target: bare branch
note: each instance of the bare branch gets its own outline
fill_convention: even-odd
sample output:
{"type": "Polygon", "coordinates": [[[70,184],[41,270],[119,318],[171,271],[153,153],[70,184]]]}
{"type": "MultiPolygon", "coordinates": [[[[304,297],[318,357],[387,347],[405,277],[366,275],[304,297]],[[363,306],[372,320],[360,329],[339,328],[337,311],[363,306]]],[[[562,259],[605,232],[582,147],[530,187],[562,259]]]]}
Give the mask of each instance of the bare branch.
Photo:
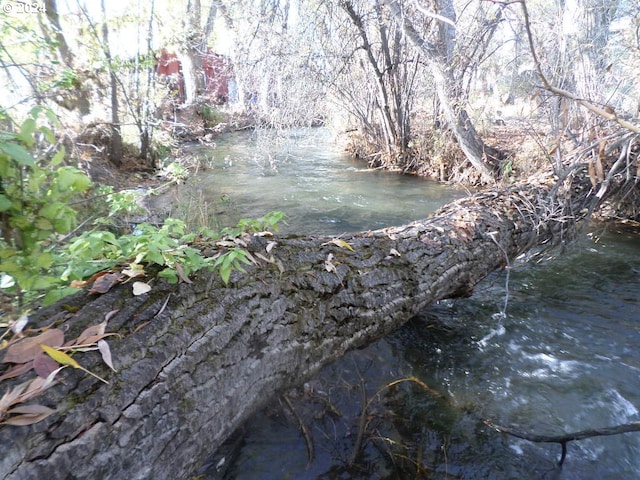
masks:
{"type": "Polygon", "coordinates": [[[562,453],[558,464],[562,465],[566,457],[566,444],[571,441],[584,439],[599,436],[607,436],[620,434],[624,433],[640,431],[640,422],[633,422],[610,427],[586,430],[558,435],[547,435],[531,434],[519,431],[512,428],[498,425],[488,420],[482,421],[488,426],[500,432],[536,443],[559,443],[562,447],[562,453]]]}
{"type": "Polygon", "coordinates": [[[640,133],[640,126],[634,124],[624,119],[618,117],[614,109],[608,105],[601,107],[591,101],[580,98],[571,92],[554,86],[550,83],[544,74],[534,46],[533,37],[531,32],[529,16],[525,0],[518,0],[522,7],[526,30],[529,46],[537,73],[541,80],[546,90],[563,97],[575,101],[593,113],[608,120],[613,121],[622,127],[635,133],[640,133]]]}

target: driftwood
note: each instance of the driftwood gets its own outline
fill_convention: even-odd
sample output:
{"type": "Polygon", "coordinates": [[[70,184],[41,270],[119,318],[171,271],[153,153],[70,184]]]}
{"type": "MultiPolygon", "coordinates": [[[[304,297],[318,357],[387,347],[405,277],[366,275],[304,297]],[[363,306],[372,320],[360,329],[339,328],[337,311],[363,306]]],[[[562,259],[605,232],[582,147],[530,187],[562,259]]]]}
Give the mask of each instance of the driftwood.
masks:
{"type": "Polygon", "coordinates": [[[117,310],[106,330],[120,332],[122,340],[109,340],[117,373],[110,372],[93,352],[81,356],[83,365],[111,382],[107,385],[77,370],[67,369],[60,374],[62,381],[38,399],[38,403],[59,409],[57,413],[30,427],[0,426],[0,478],[20,479],[63,478],[139,479],[148,478],[188,478],[249,416],[276,395],[296,386],[350,349],[367,344],[391,332],[435,300],[469,294],[479,280],[533,247],[562,241],[583,212],[587,189],[575,185],[550,196],[554,183],[550,176],[544,181],[521,185],[497,192],[478,194],[443,207],[435,216],[404,226],[343,236],[339,240],[317,237],[253,237],[246,249],[275,259],[247,269],[247,273],[234,272],[226,287],[217,273],[203,272],[192,278],[193,284],[168,285],[159,281],[148,294],[133,296],[129,285],[122,285],[100,296],[82,293],[58,305],[41,310],[32,318],[44,325],[61,312],[73,310],[63,316],[71,335],[104,319],[106,312],[117,310]],[[267,255],[266,248],[270,241],[278,242],[267,255]]]}

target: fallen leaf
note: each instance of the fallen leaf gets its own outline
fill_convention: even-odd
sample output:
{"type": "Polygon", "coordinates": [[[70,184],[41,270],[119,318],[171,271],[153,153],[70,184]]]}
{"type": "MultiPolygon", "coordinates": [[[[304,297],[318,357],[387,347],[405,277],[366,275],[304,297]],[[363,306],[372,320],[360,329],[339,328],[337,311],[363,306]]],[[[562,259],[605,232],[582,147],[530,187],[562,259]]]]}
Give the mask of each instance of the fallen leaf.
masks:
{"type": "Polygon", "coordinates": [[[132,286],[133,290],[133,294],[136,296],[141,295],[150,291],[152,287],[148,284],[144,282],[136,281],[138,282],[134,282],[132,286]]]}
{"type": "Polygon", "coordinates": [[[42,382],[41,388],[43,391],[45,390],[54,384],[54,380],[56,376],[62,369],[66,368],[66,366],[62,366],[50,373],[48,377],[42,382]]]}
{"type": "Polygon", "coordinates": [[[234,241],[226,240],[222,240],[217,242],[216,241],[216,245],[221,247],[230,248],[236,247],[236,243],[234,241]]]}
{"type": "Polygon", "coordinates": [[[67,354],[66,353],[46,345],[41,345],[42,350],[44,350],[51,358],[57,362],[62,365],[67,365],[71,366],[75,368],[82,368],[77,361],[67,354]]]}
{"type": "Polygon", "coordinates": [[[20,335],[22,331],[28,322],[28,315],[24,314],[17,320],[12,324],[11,329],[16,335],[20,335]]]}
{"type": "Polygon", "coordinates": [[[70,283],[70,287],[75,288],[84,288],[89,282],[85,280],[74,280],[70,283]]]}
{"type": "Polygon", "coordinates": [[[53,347],[60,347],[64,342],[64,333],[59,329],[50,329],[35,337],[30,337],[18,340],[17,342],[10,345],[7,349],[5,356],[2,361],[4,363],[25,363],[34,359],[41,350],[40,345],[47,345],[53,347]]]}
{"type": "Polygon", "coordinates": [[[20,397],[29,384],[31,382],[27,381],[20,384],[7,391],[0,399],[0,418],[3,417],[5,412],[14,404],[19,402],[20,397]]]}
{"type": "Polygon", "coordinates": [[[269,241],[266,247],[266,252],[269,253],[270,253],[273,248],[277,245],[277,242],[273,241],[269,241]]]}
{"type": "Polygon", "coordinates": [[[59,367],[58,363],[45,353],[46,352],[41,351],[35,358],[33,362],[33,368],[37,375],[45,379],[54,371],[59,367]]]}
{"type": "Polygon", "coordinates": [[[353,252],[354,250],[352,246],[347,242],[344,240],[337,238],[333,238],[333,239],[329,241],[322,244],[322,246],[327,246],[325,245],[333,244],[339,247],[348,249],[349,250],[353,252]]]}
{"type": "Polygon", "coordinates": [[[106,314],[105,315],[105,320],[103,321],[107,322],[120,311],[118,309],[110,311],[106,314]]]}
{"type": "Polygon", "coordinates": [[[34,424],[43,420],[52,414],[58,411],[42,405],[24,405],[22,406],[16,407],[8,411],[7,414],[20,414],[9,418],[3,422],[4,424],[18,426],[25,426],[34,424]]]}
{"type": "Polygon", "coordinates": [[[70,356],[63,352],[47,346],[42,344],[41,348],[52,358],[60,364],[64,366],[71,366],[74,368],[79,369],[101,381],[106,384],[110,383],[99,376],[81,366],[77,361],[70,356]]]}
{"type": "Polygon", "coordinates": [[[104,334],[106,327],[106,320],[100,324],[88,327],[80,334],[74,344],[81,345],[87,343],[86,340],[91,337],[104,334]]]}
{"type": "Polygon", "coordinates": [[[120,282],[120,275],[113,273],[108,273],[99,277],[94,281],[93,285],[89,291],[89,293],[93,294],[97,293],[99,294],[103,294],[107,292],[115,285],[120,282]]]}
{"type": "Polygon", "coordinates": [[[33,368],[33,362],[31,361],[26,363],[21,364],[17,364],[7,370],[4,374],[0,376],[0,382],[4,380],[16,377],[25,373],[29,371],[33,368]]]}
{"type": "Polygon", "coordinates": [[[398,257],[402,256],[401,255],[395,248],[391,248],[390,251],[390,255],[398,257]]]}
{"type": "Polygon", "coordinates": [[[333,272],[337,274],[337,270],[335,265],[332,262],[333,258],[335,257],[330,252],[324,262],[325,266],[325,269],[329,272],[333,272]]]}
{"type": "Polygon", "coordinates": [[[105,340],[100,340],[98,343],[98,348],[101,354],[103,360],[114,372],[118,372],[114,367],[112,362],[112,358],[109,345],[105,340]]]}
{"type": "Polygon", "coordinates": [[[136,263],[131,263],[128,269],[123,269],[122,272],[125,275],[130,278],[143,277],[145,276],[145,273],[143,265],[136,263]]]}

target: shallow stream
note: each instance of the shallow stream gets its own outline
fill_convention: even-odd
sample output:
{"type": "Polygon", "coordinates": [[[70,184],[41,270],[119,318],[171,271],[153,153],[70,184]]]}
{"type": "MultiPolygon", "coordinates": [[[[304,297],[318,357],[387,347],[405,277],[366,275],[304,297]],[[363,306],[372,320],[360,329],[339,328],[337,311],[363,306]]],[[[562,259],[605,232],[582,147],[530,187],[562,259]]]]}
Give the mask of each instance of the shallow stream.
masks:
{"type": "MultiPolygon", "coordinates": [[[[477,286],[472,298],[437,303],[391,335],[328,366],[297,395],[292,393],[290,400],[314,445],[312,462],[300,426],[284,400],[276,401],[248,422],[238,455],[225,457],[218,472],[212,465],[204,478],[273,479],[402,479],[406,478],[463,479],[640,479],[640,432],[595,437],[569,443],[563,468],[558,468],[559,444],[535,443],[496,432],[483,423],[483,419],[529,434],[555,435],[640,421],[640,237],[627,234],[609,234],[595,231],[583,237],[555,259],[536,264],[514,264],[507,282],[506,272],[495,273],[477,286]],[[359,420],[363,405],[367,405],[364,431],[359,420]],[[389,387],[390,382],[410,377],[414,378],[389,387]]],[[[209,200],[208,213],[216,213],[216,221],[233,222],[242,216],[255,217],[274,209],[289,214],[284,232],[299,234],[318,233],[335,234],[399,224],[423,217],[464,193],[421,179],[371,171],[342,155],[325,130],[233,135],[199,153],[209,156],[211,168],[180,189],[184,197],[168,201],[174,206],[189,203],[188,196],[209,200]]]]}

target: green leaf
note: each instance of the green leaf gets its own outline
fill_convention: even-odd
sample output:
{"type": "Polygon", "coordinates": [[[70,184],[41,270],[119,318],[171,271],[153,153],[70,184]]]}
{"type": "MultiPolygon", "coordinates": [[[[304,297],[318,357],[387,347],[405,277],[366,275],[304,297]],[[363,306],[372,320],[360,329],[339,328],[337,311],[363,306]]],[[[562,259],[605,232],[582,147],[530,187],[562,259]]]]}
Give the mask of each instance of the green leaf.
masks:
{"type": "Polygon", "coordinates": [[[15,160],[20,165],[33,167],[36,165],[36,161],[26,148],[20,145],[14,143],[10,143],[0,143],[0,149],[7,155],[15,160]]]}
{"type": "Polygon", "coordinates": [[[4,194],[0,194],[0,212],[6,211],[10,209],[12,205],[12,203],[10,199],[5,195],[4,194]]]}
{"type": "Polygon", "coordinates": [[[78,292],[78,289],[73,287],[62,287],[64,288],[55,289],[48,291],[44,298],[43,303],[46,306],[50,305],[65,297],[78,292]]]}
{"type": "Polygon", "coordinates": [[[40,209],[39,214],[40,216],[52,221],[56,219],[60,216],[60,213],[64,207],[63,203],[57,202],[52,202],[47,204],[40,209]]]}
{"type": "Polygon", "coordinates": [[[60,148],[52,158],[51,161],[51,166],[56,166],[60,164],[63,160],[66,153],[64,146],[61,146],[60,148]]]}
{"type": "Polygon", "coordinates": [[[38,217],[35,222],[35,226],[40,230],[51,231],[53,230],[53,225],[49,219],[42,217],[38,217]]]}
{"type": "Polygon", "coordinates": [[[158,273],[158,277],[166,279],[169,283],[174,284],[178,283],[178,276],[176,271],[170,268],[166,268],[161,271],[158,273]]]}
{"type": "Polygon", "coordinates": [[[22,142],[29,147],[33,146],[35,142],[33,135],[36,129],[36,120],[33,118],[27,118],[23,123],[21,127],[19,137],[22,142]]]}
{"type": "Polygon", "coordinates": [[[32,283],[30,290],[47,290],[59,284],[59,280],[56,277],[39,275],[40,276],[35,277],[32,283]]]}
{"type": "Polygon", "coordinates": [[[52,265],[53,261],[53,257],[51,253],[49,252],[44,252],[39,255],[38,256],[35,263],[35,267],[37,268],[41,268],[45,269],[50,267],[52,265]]]}
{"type": "Polygon", "coordinates": [[[232,270],[231,265],[227,265],[223,264],[224,265],[221,265],[219,270],[221,278],[225,284],[225,285],[228,284],[230,278],[231,270],[232,270]]]}
{"type": "Polygon", "coordinates": [[[68,191],[68,190],[80,192],[86,191],[86,190],[90,185],[90,179],[80,170],[74,167],[67,166],[59,168],[57,172],[57,178],[58,186],[61,191],[68,191]]]}
{"type": "Polygon", "coordinates": [[[53,132],[49,127],[45,126],[41,126],[39,130],[44,136],[47,142],[52,143],[50,144],[55,144],[56,142],[55,134],[53,132]]]}

